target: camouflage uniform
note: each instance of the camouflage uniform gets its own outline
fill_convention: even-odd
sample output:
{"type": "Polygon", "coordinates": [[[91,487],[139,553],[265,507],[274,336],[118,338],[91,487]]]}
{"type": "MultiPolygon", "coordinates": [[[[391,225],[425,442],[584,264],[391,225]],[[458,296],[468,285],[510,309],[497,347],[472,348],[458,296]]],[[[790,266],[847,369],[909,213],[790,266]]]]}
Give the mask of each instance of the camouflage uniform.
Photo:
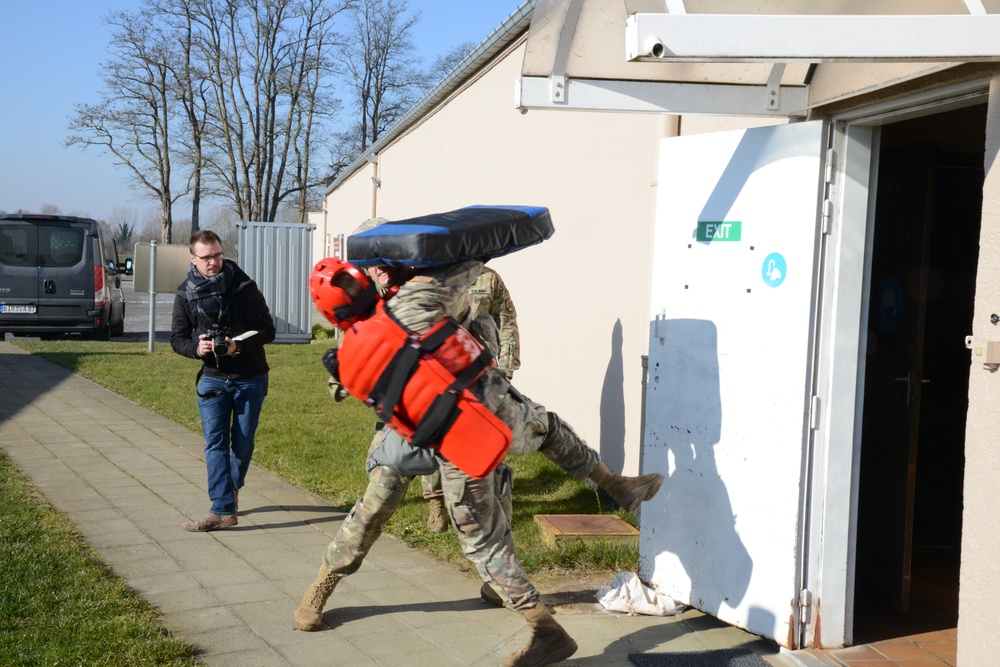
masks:
{"type": "MultiPolygon", "coordinates": [[[[494,368],[490,368],[470,388],[487,407],[511,428],[513,435],[510,453],[520,455],[541,451],[574,478],[584,480],[596,468],[600,460],[597,452],[586,446],[558,416],[518,392],[507,379],[504,373],[494,368]]],[[[419,334],[424,333],[446,316],[460,317],[465,305],[465,294],[484,266],[478,260],[466,260],[458,263],[435,269],[425,269],[423,274],[412,277],[385,306],[403,326],[419,334]]]]}
{"type": "MultiPolygon", "coordinates": [[[[503,476],[492,474],[481,480],[473,479],[439,457],[438,462],[444,483],[446,505],[454,508],[450,511],[464,553],[476,566],[484,581],[489,581],[511,607],[532,606],[537,599],[537,592],[528,579],[514,553],[508,518],[501,505],[503,476]]],[[[332,574],[342,577],[355,573],[383,531],[384,526],[402,503],[413,477],[405,475],[386,465],[380,465],[368,458],[369,481],[363,497],[356,503],[327,547],[322,560],[332,574]]],[[[391,431],[384,429],[376,434],[369,450],[369,457],[384,437],[395,437],[391,431]]]]}
{"type": "Polygon", "coordinates": [[[517,314],[508,290],[499,275],[493,270],[484,266],[481,273],[468,291],[471,318],[474,319],[482,315],[489,315],[496,323],[500,332],[499,350],[496,356],[498,369],[504,372],[509,377],[520,368],[519,349],[519,333],[516,320],[517,314]]]}
{"type": "MultiPolygon", "coordinates": [[[[374,456],[384,438],[400,438],[387,428],[376,432],[369,449],[366,467],[369,472],[369,481],[363,496],[352,509],[324,553],[324,563],[333,575],[341,578],[357,571],[373,545],[382,534],[384,526],[402,503],[413,477],[376,461],[374,456]]],[[[504,532],[509,533],[509,522],[512,514],[509,479],[504,472],[504,464],[483,480],[472,479],[437,457],[438,470],[433,473],[438,482],[438,496],[444,496],[441,481],[441,466],[452,468],[444,473],[450,478],[457,475],[462,480],[456,484],[466,484],[478,494],[493,495],[495,501],[485,510],[477,507],[466,512],[488,517],[482,533],[462,542],[463,550],[477,566],[485,581],[495,580],[488,569],[483,570],[474,554],[503,539],[504,532]],[[496,506],[501,507],[504,519],[491,511],[496,506]]],[[[518,577],[507,574],[509,567],[502,559],[493,569],[505,583],[493,587],[508,592],[507,603],[520,605],[537,597],[537,593],[525,576],[518,577]]],[[[499,348],[499,333],[496,322],[489,316],[473,318],[471,312],[462,322],[495,357],[499,348]]],[[[330,377],[329,386],[332,395],[338,401],[343,400],[347,391],[334,379],[330,377]]],[[[472,522],[465,518],[458,526],[459,532],[469,530],[472,522]]]]}
{"type": "MultiPolygon", "coordinates": [[[[481,480],[473,479],[446,461],[439,459],[445,503],[465,554],[476,566],[484,580],[494,585],[506,604],[514,610],[533,608],[538,602],[538,594],[528,579],[515,552],[509,525],[496,494],[494,476],[481,480]]],[[[490,367],[484,376],[470,387],[480,400],[512,429],[511,454],[526,454],[540,450],[575,479],[586,479],[600,462],[597,452],[588,447],[553,413],[514,390],[504,373],[490,367]]],[[[479,275],[483,265],[474,259],[435,269],[426,269],[406,282],[385,306],[404,327],[423,334],[447,315],[459,319],[463,313],[469,288],[479,275]]]]}
{"type": "MultiPolygon", "coordinates": [[[[499,335],[495,349],[487,345],[497,362],[497,368],[505,373],[509,379],[520,366],[519,351],[519,333],[516,320],[516,311],[508,290],[497,272],[485,266],[468,291],[469,312],[460,324],[469,329],[471,322],[482,316],[488,316],[497,324],[499,335]]],[[[425,499],[443,498],[440,470],[435,472],[421,477],[422,494],[425,499]]],[[[510,495],[501,497],[506,515],[511,517],[510,495]]]]}
{"type": "MultiPolygon", "coordinates": [[[[385,524],[398,508],[406,493],[412,478],[401,474],[386,466],[376,465],[369,470],[369,481],[363,497],[353,507],[324,553],[324,562],[331,572],[345,576],[357,571],[373,545],[381,535],[385,524]]],[[[369,449],[369,456],[379,443],[387,429],[377,432],[369,449]]]]}

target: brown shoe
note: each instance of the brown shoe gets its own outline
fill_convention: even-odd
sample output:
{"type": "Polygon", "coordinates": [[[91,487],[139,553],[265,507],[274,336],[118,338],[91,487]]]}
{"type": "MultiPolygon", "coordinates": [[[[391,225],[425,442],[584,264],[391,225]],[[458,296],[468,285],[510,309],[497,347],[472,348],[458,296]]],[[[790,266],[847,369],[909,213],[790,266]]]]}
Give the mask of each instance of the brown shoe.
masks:
{"type": "Polygon", "coordinates": [[[342,573],[333,573],[324,563],[320,568],[315,579],[305,593],[293,615],[293,629],[309,632],[319,630],[321,626],[323,609],[327,601],[339,582],[343,577],[342,573]]]}
{"type": "Polygon", "coordinates": [[[433,533],[442,533],[448,530],[449,524],[449,519],[445,507],[443,499],[438,497],[429,499],[429,511],[427,523],[428,530],[433,533]]]}
{"type": "Polygon", "coordinates": [[[503,667],[542,667],[563,661],[575,653],[578,647],[576,642],[555,620],[542,604],[538,602],[536,606],[521,613],[532,629],[528,644],[518,652],[505,656],[502,663],[503,667]]]}
{"type": "Polygon", "coordinates": [[[661,474],[653,473],[634,477],[622,476],[610,470],[602,461],[589,476],[592,481],[609,493],[622,508],[630,512],[636,512],[642,503],[654,497],[659,490],[664,479],[661,474]]]}
{"type": "Polygon", "coordinates": [[[213,513],[208,513],[201,521],[190,521],[182,523],[181,526],[185,530],[193,532],[203,532],[235,526],[239,523],[236,515],[221,515],[213,513]]]}

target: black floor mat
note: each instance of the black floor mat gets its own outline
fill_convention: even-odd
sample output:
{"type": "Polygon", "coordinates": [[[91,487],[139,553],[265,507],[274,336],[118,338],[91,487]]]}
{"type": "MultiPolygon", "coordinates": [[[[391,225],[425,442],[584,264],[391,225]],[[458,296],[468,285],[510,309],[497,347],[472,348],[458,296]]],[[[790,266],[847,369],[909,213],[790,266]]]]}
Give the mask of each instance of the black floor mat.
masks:
{"type": "Polygon", "coordinates": [[[722,649],[694,652],[656,653],[632,654],[628,656],[631,662],[638,667],[773,667],[753,651],[746,649],[722,649]]]}

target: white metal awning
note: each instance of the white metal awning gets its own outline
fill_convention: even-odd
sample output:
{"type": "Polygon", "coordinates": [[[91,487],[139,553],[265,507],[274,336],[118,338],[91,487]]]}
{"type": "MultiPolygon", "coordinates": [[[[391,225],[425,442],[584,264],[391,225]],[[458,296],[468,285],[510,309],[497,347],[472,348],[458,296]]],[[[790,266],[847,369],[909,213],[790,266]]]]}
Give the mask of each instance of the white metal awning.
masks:
{"type": "Polygon", "coordinates": [[[692,0],[538,0],[533,11],[520,78],[517,85],[516,104],[520,109],[557,109],[729,115],[804,116],[809,105],[808,82],[816,63],[851,62],[949,63],[1000,60],[1000,0],[692,0]]]}

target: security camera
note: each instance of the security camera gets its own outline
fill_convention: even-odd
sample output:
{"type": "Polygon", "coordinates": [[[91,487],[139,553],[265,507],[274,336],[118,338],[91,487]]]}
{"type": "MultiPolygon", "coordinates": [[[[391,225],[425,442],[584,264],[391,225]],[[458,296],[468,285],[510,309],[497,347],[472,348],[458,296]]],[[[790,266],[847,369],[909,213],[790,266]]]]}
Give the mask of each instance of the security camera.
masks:
{"type": "Polygon", "coordinates": [[[650,36],[645,40],[644,49],[646,54],[655,58],[663,58],[666,53],[666,48],[661,39],[656,36],[650,36]]]}

